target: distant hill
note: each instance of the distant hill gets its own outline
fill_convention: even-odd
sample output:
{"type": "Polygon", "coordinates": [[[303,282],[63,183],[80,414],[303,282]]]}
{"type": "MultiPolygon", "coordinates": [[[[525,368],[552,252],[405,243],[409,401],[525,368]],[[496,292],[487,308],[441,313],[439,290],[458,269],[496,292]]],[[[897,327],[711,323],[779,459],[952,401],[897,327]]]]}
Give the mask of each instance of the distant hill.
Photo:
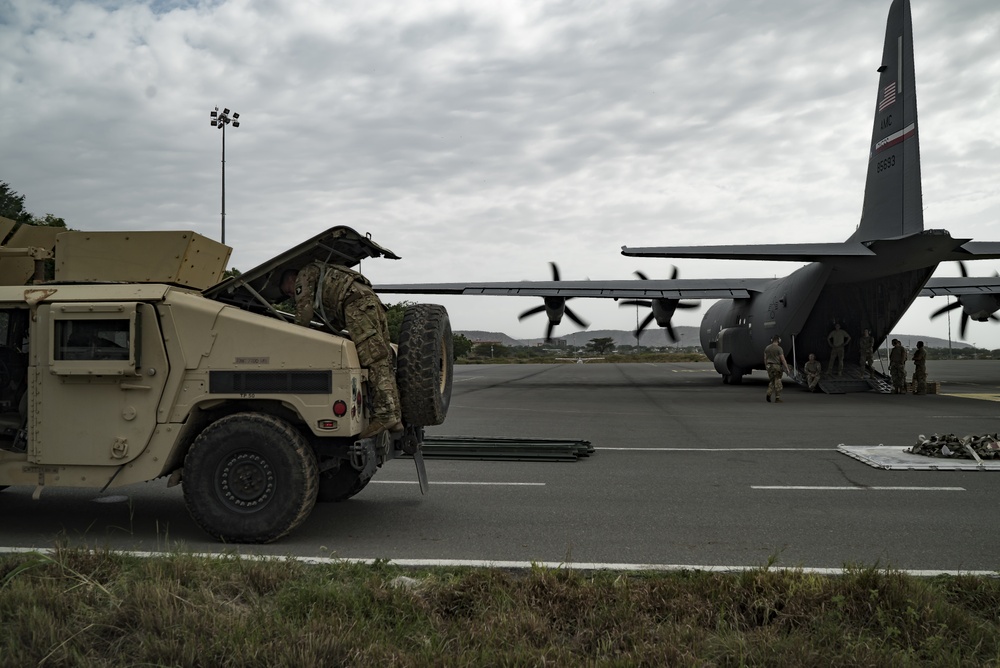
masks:
{"type": "MultiPolygon", "coordinates": [[[[644,331],[640,338],[640,345],[648,347],[658,347],[674,346],[683,347],[700,345],[699,328],[691,326],[678,326],[673,329],[680,339],[677,343],[669,342],[664,328],[652,327],[644,331]]],[[[597,338],[612,338],[616,346],[636,344],[636,339],[632,331],[614,330],[587,330],[553,337],[557,340],[565,340],[569,346],[584,346],[591,340],[597,338]]],[[[543,339],[516,339],[503,333],[474,330],[455,331],[455,333],[464,335],[474,342],[498,342],[507,346],[534,346],[543,343],[543,339]]],[[[911,349],[915,348],[917,340],[922,340],[927,347],[948,348],[948,340],[935,337],[894,333],[887,338],[898,338],[904,346],[911,349]]],[[[950,346],[954,349],[969,348],[969,344],[953,340],[950,346]]]]}

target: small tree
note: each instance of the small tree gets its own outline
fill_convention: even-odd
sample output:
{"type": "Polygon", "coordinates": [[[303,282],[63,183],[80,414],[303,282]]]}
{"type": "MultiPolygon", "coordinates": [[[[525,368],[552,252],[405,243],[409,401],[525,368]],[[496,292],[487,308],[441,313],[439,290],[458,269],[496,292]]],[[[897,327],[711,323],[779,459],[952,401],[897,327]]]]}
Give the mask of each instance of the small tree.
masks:
{"type": "Polygon", "coordinates": [[[387,310],[386,315],[391,342],[398,343],[400,330],[402,325],[404,315],[406,308],[415,304],[415,302],[407,301],[403,301],[395,304],[386,304],[387,310]]]}
{"type": "Polygon", "coordinates": [[[587,348],[598,354],[603,354],[609,352],[614,349],[615,346],[613,338],[609,337],[593,338],[587,345],[587,348]]]}
{"type": "Polygon", "coordinates": [[[453,338],[453,350],[455,359],[466,357],[471,352],[473,345],[470,339],[468,339],[464,334],[456,334],[453,338]]]}

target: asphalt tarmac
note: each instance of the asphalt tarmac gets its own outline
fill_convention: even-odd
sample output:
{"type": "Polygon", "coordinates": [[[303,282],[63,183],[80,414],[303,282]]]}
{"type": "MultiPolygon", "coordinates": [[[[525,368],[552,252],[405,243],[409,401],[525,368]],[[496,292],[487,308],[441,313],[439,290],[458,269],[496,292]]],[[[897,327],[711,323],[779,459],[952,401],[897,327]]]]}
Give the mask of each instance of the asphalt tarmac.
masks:
{"type": "Polygon", "coordinates": [[[222,546],[210,540],[188,517],[179,488],[166,489],[164,480],[105,491],[48,489],[34,502],[31,488],[11,488],[0,494],[0,547],[51,547],[59,541],[120,549],[214,551],[319,557],[674,565],[734,567],[766,565],[831,569],[857,565],[922,570],[1000,571],[1000,543],[995,512],[1000,478],[994,471],[889,471],[873,468],[837,452],[836,445],[912,445],[919,434],[944,433],[968,434],[1000,432],[1000,361],[931,361],[927,363],[930,379],[942,382],[942,395],[811,394],[787,384],[781,404],[765,403],[766,378],[759,371],[739,386],[725,386],[709,364],[601,364],[457,366],[449,419],[431,433],[454,436],[584,439],[596,446],[594,455],[574,463],[427,461],[430,495],[420,497],[412,461],[390,461],[361,494],[345,503],[319,504],[305,524],[283,540],[267,546],[222,546]]]}

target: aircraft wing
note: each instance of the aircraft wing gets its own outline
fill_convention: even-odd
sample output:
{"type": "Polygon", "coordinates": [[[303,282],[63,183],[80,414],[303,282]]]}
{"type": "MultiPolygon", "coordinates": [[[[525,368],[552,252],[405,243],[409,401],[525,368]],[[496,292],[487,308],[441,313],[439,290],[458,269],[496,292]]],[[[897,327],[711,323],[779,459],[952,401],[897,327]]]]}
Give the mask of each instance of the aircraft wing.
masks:
{"type": "Polygon", "coordinates": [[[927,281],[919,294],[921,296],[953,296],[987,294],[1000,294],[1000,275],[991,277],[954,277],[932,278],[927,281]]]}
{"type": "Polygon", "coordinates": [[[748,299],[751,293],[762,291],[773,279],[751,279],[697,279],[625,280],[549,281],[496,282],[484,283],[392,284],[374,286],[375,292],[387,294],[499,295],[505,296],[577,297],[624,299],[748,299]]]}
{"type": "Polygon", "coordinates": [[[622,254],[626,256],[639,257],[723,259],[744,260],[812,262],[835,257],[867,257],[877,255],[861,242],[837,242],[831,243],[736,245],[655,247],[622,247],[622,254]]]}

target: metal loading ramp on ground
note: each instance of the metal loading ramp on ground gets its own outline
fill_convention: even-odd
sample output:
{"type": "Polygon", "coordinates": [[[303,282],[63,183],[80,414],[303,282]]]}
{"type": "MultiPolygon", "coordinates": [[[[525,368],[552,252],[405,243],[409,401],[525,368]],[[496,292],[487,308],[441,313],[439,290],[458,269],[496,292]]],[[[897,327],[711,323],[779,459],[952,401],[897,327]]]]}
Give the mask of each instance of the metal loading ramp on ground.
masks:
{"type": "Polygon", "coordinates": [[[566,439],[527,439],[505,438],[432,436],[425,439],[421,449],[425,459],[469,460],[492,461],[521,461],[574,462],[584,457],[588,457],[596,451],[589,441],[566,439]]]}
{"type": "Polygon", "coordinates": [[[836,447],[841,453],[876,468],[888,470],[981,471],[1000,471],[1000,460],[962,459],[930,457],[906,452],[911,446],[861,445],[849,445],[841,444],[836,447]]]}

